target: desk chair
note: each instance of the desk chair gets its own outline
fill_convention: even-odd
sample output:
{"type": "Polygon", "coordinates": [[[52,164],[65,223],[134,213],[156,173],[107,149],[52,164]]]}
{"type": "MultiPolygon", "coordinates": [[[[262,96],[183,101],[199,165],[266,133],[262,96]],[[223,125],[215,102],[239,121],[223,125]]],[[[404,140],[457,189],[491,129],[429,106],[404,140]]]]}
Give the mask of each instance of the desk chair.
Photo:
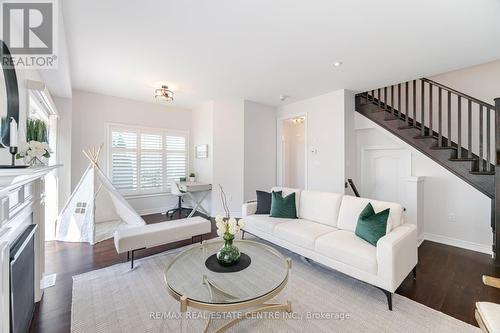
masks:
{"type": "Polygon", "coordinates": [[[171,194],[177,196],[178,198],[178,206],[175,208],[167,211],[166,214],[168,218],[170,213],[170,218],[172,218],[175,213],[178,212],[180,218],[183,210],[191,211],[191,209],[186,208],[182,207],[182,203],[183,197],[188,194],[187,193],[180,190],[176,181],[174,180],[170,180],[169,182],[171,190],[171,194]]]}

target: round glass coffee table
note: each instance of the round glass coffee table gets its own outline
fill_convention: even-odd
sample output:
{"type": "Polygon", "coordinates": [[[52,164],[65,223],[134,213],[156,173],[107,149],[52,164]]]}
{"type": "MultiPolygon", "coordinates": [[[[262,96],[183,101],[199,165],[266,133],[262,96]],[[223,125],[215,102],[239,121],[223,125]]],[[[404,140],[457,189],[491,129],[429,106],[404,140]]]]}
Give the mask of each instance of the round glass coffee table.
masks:
{"type": "MultiPolygon", "coordinates": [[[[185,312],[191,307],[196,309],[217,312],[235,312],[250,308],[254,308],[242,314],[218,328],[215,332],[223,332],[241,320],[250,317],[257,312],[276,311],[291,311],[291,302],[288,300],[282,303],[267,303],[284,289],[290,277],[291,259],[285,257],[272,247],[250,240],[233,241],[241,252],[247,254],[251,259],[250,266],[238,272],[224,273],[217,273],[210,270],[205,266],[206,259],[220,249],[223,244],[222,241],[203,242],[201,245],[190,248],[179,254],[166,268],[165,279],[170,295],[179,301],[182,318],[180,322],[182,332],[185,328],[185,312]]],[[[205,327],[206,332],[210,324],[209,318],[205,327]]]]}

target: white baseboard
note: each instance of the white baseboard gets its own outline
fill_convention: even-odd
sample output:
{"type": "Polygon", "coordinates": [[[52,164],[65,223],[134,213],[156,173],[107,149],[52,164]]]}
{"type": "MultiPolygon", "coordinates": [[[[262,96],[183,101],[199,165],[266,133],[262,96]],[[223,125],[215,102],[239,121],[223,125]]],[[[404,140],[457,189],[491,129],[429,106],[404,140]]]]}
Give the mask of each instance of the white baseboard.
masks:
{"type": "Polygon", "coordinates": [[[465,249],[483,253],[490,255],[493,255],[492,251],[491,246],[480,244],[448,237],[440,235],[432,234],[428,233],[424,233],[424,240],[427,240],[448,245],[465,249]]]}

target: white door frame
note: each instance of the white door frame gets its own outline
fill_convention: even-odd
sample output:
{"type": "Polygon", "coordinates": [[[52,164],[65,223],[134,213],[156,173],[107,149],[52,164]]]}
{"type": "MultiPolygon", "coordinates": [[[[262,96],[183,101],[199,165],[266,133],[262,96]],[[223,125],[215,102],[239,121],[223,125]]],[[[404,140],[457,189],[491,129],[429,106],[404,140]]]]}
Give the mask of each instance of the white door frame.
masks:
{"type": "Polygon", "coordinates": [[[277,126],[276,131],[277,135],[276,139],[277,157],[277,162],[276,164],[277,168],[276,172],[277,186],[283,186],[283,179],[284,175],[283,168],[284,168],[283,161],[284,154],[283,147],[283,122],[286,120],[300,117],[304,117],[304,154],[305,158],[304,169],[304,190],[308,190],[308,131],[307,112],[301,112],[299,113],[293,113],[281,116],[277,118],[277,126]]]}

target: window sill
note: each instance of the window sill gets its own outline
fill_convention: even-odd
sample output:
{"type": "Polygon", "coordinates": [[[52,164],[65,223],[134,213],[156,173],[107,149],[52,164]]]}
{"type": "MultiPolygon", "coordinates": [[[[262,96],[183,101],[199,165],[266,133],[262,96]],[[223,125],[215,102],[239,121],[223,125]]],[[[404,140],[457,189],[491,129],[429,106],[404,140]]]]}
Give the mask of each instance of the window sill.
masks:
{"type": "Polygon", "coordinates": [[[153,193],[135,194],[127,194],[122,196],[126,199],[139,199],[153,197],[159,197],[168,195],[172,195],[170,191],[166,192],[153,193]]]}

